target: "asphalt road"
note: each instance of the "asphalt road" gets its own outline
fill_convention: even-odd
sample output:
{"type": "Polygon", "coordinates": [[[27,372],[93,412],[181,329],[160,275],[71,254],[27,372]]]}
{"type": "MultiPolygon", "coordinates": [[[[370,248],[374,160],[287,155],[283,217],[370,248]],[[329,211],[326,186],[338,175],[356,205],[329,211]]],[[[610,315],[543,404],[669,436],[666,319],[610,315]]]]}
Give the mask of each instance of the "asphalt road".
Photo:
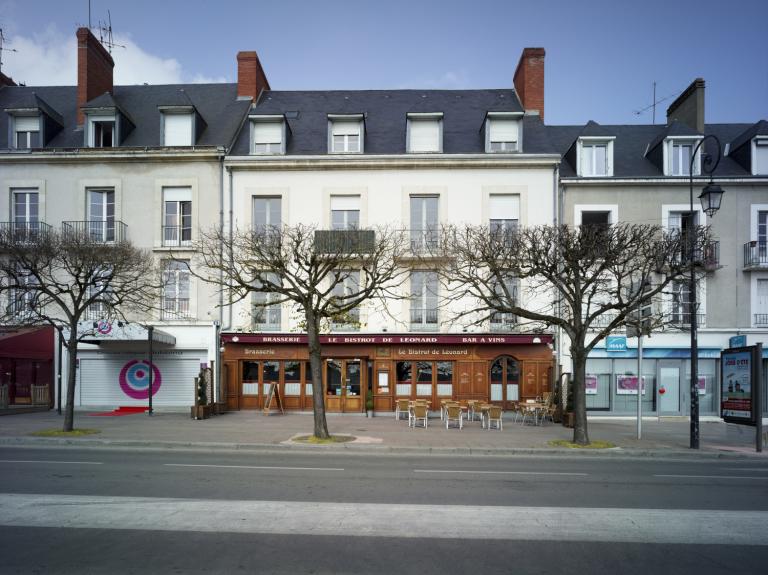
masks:
{"type": "Polygon", "coordinates": [[[0,448],[0,573],[460,573],[475,569],[493,573],[552,573],[577,568],[580,573],[764,573],[768,562],[768,462],[744,459],[708,460],[536,457],[399,456],[377,454],[151,451],[144,450],[0,448]]]}

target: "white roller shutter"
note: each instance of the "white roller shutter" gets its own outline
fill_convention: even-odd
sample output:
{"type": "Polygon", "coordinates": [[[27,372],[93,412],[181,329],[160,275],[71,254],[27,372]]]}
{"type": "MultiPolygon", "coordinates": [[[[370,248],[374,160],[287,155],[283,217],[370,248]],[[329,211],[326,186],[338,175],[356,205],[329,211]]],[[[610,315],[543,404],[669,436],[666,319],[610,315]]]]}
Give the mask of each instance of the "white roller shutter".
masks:
{"type": "Polygon", "coordinates": [[[360,211],[360,196],[354,195],[345,195],[343,196],[331,196],[331,211],[360,211]]]}
{"type": "Polygon", "coordinates": [[[489,199],[489,207],[491,219],[508,220],[519,220],[519,213],[520,209],[519,204],[519,196],[514,194],[507,194],[503,195],[491,195],[489,199]]]}
{"type": "Polygon", "coordinates": [[[491,118],[490,125],[490,132],[489,137],[491,142],[518,142],[518,121],[514,119],[495,118],[491,118]]]}
{"type": "MultiPolygon", "coordinates": [[[[97,356],[82,354],[79,371],[79,406],[142,406],[147,404],[147,399],[135,399],[127,395],[120,386],[121,372],[127,364],[134,361],[143,362],[147,360],[146,354],[102,354],[97,356]]],[[[194,400],[194,379],[200,371],[201,358],[207,356],[205,351],[183,353],[179,356],[158,355],[152,360],[160,374],[161,380],[160,386],[153,398],[153,406],[164,407],[182,407],[192,405],[194,400]]]]}
{"type": "Polygon", "coordinates": [[[164,114],[164,146],[187,146],[192,145],[192,114],[164,114]]]}
{"type": "Polygon", "coordinates": [[[360,120],[333,120],[332,125],[332,134],[336,136],[345,135],[360,135],[360,120]]]}
{"type": "Polygon", "coordinates": [[[254,122],[254,144],[278,144],[282,142],[282,123],[278,122],[254,122]]]}
{"type": "Polygon", "coordinates": [[[409,152],[439,152],[441,147],[440,144],[440,120],[436,118],[411,118],[409,121],[409,152]]]}
{"type": "Polygon", "coordinates": [[[191,188],[187,187],[163,187],[163,197],[165,201],[192,201],[192,195],[191,188]]]}
{"type": "Polygon", "coordinates": [[[16,132],[35,132],[39,131],[39,126],[40,124],[38,116],[16,116],[14,120],[14,127],[16,132]]]}

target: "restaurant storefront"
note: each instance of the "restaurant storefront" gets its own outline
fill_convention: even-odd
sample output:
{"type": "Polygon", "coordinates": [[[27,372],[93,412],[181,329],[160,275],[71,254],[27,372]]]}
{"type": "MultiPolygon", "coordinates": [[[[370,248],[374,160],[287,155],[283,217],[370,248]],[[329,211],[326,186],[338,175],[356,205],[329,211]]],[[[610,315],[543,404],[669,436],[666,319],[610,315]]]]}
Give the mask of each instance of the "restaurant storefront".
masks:
{"type": "MultiPolygon", "coordinates": [[[[553,371],[552,336],[547,334],[505,335],[466,334],[456,335],[331,335],[321,336],[323,360],[321,383],[328,412],[352,413],[365,411],[366,392],[371,391],[375,411],[393,411],[396,399],[428,399],[434,407],[443,399],[451,398],[457,400],[480,399],[509,408],[514,401],[536,397],[552,389],[553,371]]],[[[278,386],[285,410],[311,410],[313,385],[306,336],[297,334],[259,334],[223,333],[221,337],[223,348],[223,381],[228,410],[264,408],[271,385],[278,386]]]]}

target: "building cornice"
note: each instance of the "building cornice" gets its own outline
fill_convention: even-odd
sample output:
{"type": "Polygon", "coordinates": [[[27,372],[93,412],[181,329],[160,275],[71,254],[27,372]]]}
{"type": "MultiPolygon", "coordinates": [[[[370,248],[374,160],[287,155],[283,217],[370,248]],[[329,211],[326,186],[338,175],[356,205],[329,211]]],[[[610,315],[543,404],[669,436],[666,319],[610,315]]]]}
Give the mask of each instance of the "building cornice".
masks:
{"type": "Polygon", "coordinates": [[[475,154],[410,155],[355,155],[343,156],[337,155],[319,156],[230,156],[225,159],[225,166],[230,169],[247,171],[254,170],[295,170],[376,169],[440,169],[470,168],[474,169],[537,168],[554,168],[560,163],[561,157],[556,154],[517,154],[513,155],[475,154]]]}
{"type": "MultiPolygon", "coordinates": [[[[640,185],[657,186],[661,185],[670,186],[689,187],[690,181],[688,177],[663,177],[641,178],[618,178],[614,177],[606,178],[589,178],[561,177],[560,181],[562,185],[613,187],[619,185],[640,185]]],[[[768,184],[768,177],[717,176],[712,180],[724,184],[756,184],[761,185],[768,184]]],[[[711,180],[707,177],[700,177],[696,176],[693,180],[694,185],[704,185],[711,180]]]]}
{"type": "Polygon", "coordinates": [[[217,160],[224,156],[226,150],[222,147],[206,146],[187,149],[149,148],[112,148],[107,151],[101,148],[81,148],[55,149],[40,151],[24,151],[0,152],[0,163],[7,164],[90,162],[132,162],[136,161],[163,162],[179,162],[217,160]]]}

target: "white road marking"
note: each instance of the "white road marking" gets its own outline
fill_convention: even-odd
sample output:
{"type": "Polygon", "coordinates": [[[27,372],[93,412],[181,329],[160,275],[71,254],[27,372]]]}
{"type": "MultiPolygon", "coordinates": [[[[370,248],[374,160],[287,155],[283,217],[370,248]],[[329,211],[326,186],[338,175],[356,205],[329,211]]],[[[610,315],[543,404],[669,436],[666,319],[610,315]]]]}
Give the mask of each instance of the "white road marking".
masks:
{"type": "Polygon", "coordinates": [[[118,529],[155,531],[256,533],[288,535],[353,536],[421,538],[613,542],[683,544],[768,545],[768,511],[599,508],[522,507],[355,503],[349,502],[215,500],[8,493],[0,495],[0,526],[118,529]]]}
{"type": "Polygon", "coordinates": [[[665,474],[655,474],[654,477],[667,478],[691,478],[714,479],[737,479],[760,480],[768,480],[768,477],[744,476],[713,475],[687,475],[665,474]]]}
{"type": "Polygon", "coordinates": [[[76,461],[45,460],[0,460],[0,463],[11,463],[34,464],[61,464],[84,465],[102,465],[102,462],[76,461]]]}
{"type": "Polygon", "coordinates": [[[505,471],[483,470],[452,470],[430,469],[414,469],[414,473],[438,473],[473,474],[496,474],[519,475],[539,475],[562,476],[588,476],[588,473],[572,472],[553,472],[521,471],[505,471]]]}
{"type": "Polygon", "coordinates": [[[724,470],[739,471],[744,471],[761,472],[768,473],[768,468],[724,468],[724,470]]]}
{"type": "Polygon", "coordinates": [[[344,471],[344,468],[307,467],[296,467],[274,466],[253,466],[231,465],[198,464],[182,464],[166,463],[165,466],[178,467],[218,468],[229,469],[244,469],[267,470],[289,470],[312,471],[344,471]]]}

